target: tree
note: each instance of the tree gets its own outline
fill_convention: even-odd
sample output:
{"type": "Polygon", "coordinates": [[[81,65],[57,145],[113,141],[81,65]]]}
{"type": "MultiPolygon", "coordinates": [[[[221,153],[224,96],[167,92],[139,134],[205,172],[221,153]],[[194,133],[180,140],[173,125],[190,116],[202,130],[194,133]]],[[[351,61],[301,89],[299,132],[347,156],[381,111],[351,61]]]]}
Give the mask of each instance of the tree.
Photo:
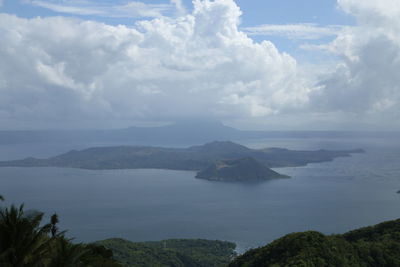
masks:
{"type": "Polygon", "coordinates": [[[44,213],[38,212],[24,212],[24,204],[17,207],[12,205],[8,208],[0,209],[0,267],[63,267],[72,266],[76,267],[83,266],[87,266],[122,267],[112,257],[112,252],[103,247],[95,246],[91,247],[83,244],[73,244],[70,239],[65,238],[65,231],[60,232],[57,225],[59,221],[57,213],[52,215],[49,223],[41,225],[44,213]]]}
{"type": "Polygon", "coordinates": [[[51,218],[50,222],[51,226],[51,232],[52,238],[55,238],[57,236],[58,232],[58,230],[59,230],[57,225],[59,221],[58,219],[58,215],[56,213],[52,215],[51,218]]]}
{"type": "Polygon", "coordinates": [[[54,239],[53,244],[51,248],[51,257],[49,263],[45,266],[52,267],[63,267],[72,266],[76,267],[83,266],[81,258],[87,251],[82,245],[78,244],[73,244],[67,239],[63,236],[54,239]]]}
{"type": "Polygon", "coordinates": [[[43,217],[43,213],[37,212],[28,215],[24,213],[24,204],[19,207],[12,205],[11,207],[0,210],[0,266],[11,266],[15,267],[30,266],[39,266],[48,255],[49,252],[50,240],[47,235],[51,228],[51,224],[46,224],[43,226],[39,226],[43,217]]]}

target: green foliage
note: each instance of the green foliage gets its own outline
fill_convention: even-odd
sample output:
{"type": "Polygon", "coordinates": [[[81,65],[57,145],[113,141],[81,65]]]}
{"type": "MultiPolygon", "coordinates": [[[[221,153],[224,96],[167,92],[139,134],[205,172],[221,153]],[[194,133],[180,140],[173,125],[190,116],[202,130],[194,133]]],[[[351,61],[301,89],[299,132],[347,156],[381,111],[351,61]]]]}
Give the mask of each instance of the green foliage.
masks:
{"type": "Polygon", "coordinates": [[[25,215],[23,204],[19,207],[12,205],[11,207],[0,210],[0,266],[36,266],[45,258],[49,256],[50,241],[46,234],[50,231],[50,224],[39,226],[43,216],[43,213],[34,213],[30,215],[25,215]]]}
{"type": "Polygon", "coordinates": [[[363,228],[341,235],[326,236],[317,232],[307,232],[290,234],[277,240],[266,246],[256,249],[251,250],[236,259],[228,266],[233,267],[256,267],[271,266],[278,267],[289,266],[314,267],[335,266],[340,267],[344,266],[355,267],[384,266],[393,267],[400,266],[400,220],[383,223],[372,227],[363,228]]]}
{"type": "Polygon", "coordinates": [[[112,252],[103,247],[92,245],[74,244],[68,239],[64,238],[64,232],[59,233],[57,225],[58,221],[58,217],[55,213],[51,218],[50,223],[42,225],[43,213],[37,212],[25,213],[23,205],[17,207],[13,205],[12,206],[0,209],[0,266],[5,267],[68,267],[93,266],[116,267],[121,266],[112,257],[112,252]]]}
{"type": "Polygon", "coordinates": [[[227,265],[231,260],[235,254],[234,250],[236,246],[234,243],[219,241],[215,241],[196,239],[184,240],[186,239],[175,239],[156,242],[144,242],[136,243],[121,239],[110,239],[101,241],[95,243],[100,244],[112,250],[116,259],[125,266],[144,266],[165,267],[169,266],[184,267],[215,267],[227,265]]]}
{"type": "Polygon", "coordinates": [[[103,267],[121,267],[121,264],[117,262],[114,258],[112,250],[108,249],[103,246],[94,244],[89,244],[84,246],[84,248],[86,252],[81,258],[82,262],[84,266],[103,267]]]}

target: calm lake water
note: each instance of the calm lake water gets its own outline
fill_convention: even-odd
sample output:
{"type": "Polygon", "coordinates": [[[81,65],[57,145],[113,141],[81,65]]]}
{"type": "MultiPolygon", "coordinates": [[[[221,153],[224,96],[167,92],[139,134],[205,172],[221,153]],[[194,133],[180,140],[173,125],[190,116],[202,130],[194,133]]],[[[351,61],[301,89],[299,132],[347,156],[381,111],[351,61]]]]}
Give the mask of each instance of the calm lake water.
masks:
{"type": "MultiPolygon", "coordinates": [[[[0,168],[0,193],[6,197],[6,204],[26,202],[26,207],[43,211],[49,215],[56,212],[60,215],[61,228],[68,229],[68,235],[84,242],[119,237],[134,241],[158,240],[170,238],[201,238],[227,240],[237,242],[240,251],[265,244],[288,233],[313,229],[326,233],[341,233],[354,228],[400,217],[400,195],[395,193],[400,189],[400,143],[397,139],[268,139],[245,142],[252,147],[284,147],[296,149],[341,149],[364,148],[368,153],[354,155],[348,158],[339,158],[331,162],[310,165],[303,167],[276,169],[281,173],[291,175],[292,179],[274,180],[256,184],[210,182],[196,179],[194,172],[157,170],[127,170],[95,171],[60,168],[0,168]]],[[[81,148],[94,145],[65,144],[0,145],[0,160],[33,156],[45,157],[63,152],[73,148],[81,148]]]]}

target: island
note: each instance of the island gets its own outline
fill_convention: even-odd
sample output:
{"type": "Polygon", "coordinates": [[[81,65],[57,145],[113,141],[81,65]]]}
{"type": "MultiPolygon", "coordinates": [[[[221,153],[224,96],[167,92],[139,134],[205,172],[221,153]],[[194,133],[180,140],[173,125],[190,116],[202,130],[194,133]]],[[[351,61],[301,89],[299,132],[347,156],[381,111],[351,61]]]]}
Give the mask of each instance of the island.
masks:
{"type": "Polygon", "coordinates": [[[95,170],[124,169],[160,169],[198,171],[197,177],[212,180],[261,180],[286,177],[270,169],[280,167],[304,166],[310,163],[314,163],[330,161],[338,157],[348,157],[354,153],[364,153],[362,149],[335,151],[325,150],[307,151],[278,148],[252,149],[245,146],[228,141],[215,141],[207,144],[185,148],[169,148],[145,146],[130,146],[96,147],[78,151],[73,150],[63,154],[45,159],[40,159],[31,157],[19,160],[5,161],[0,161],[0,167],[58,167],[77,168],[95,170]]]}
{"type": "Polygon", "coordinates": [[[217,161],[207,168],[197,173],[196,178],[204,179],[212,181],[260,181],[272,179],[289,178],[289,176],[283,175],[270,169],[260,162],[253,158],[249,157],[245,158],[233,160],[227,160],[217,161]]]}

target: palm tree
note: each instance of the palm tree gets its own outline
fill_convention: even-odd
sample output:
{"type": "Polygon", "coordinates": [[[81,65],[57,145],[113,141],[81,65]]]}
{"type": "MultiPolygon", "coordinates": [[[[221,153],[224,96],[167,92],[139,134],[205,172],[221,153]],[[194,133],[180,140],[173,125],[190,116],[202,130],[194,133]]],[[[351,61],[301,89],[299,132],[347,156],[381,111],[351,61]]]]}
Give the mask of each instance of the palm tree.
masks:
{"type": "Polygon", "coordinates": [[[60,233],[58,232],[59,230],[57,225],[59,221],[58,219],[58,215],[56,213],[52,215],[51,218],[50,222],[51,226],[51,234],[52,238],[54,238],[60,235],[63,235],[64,233],[65,232],[60,233]]]}
{"type": "Polygon", "coordinates": [[[0,266],[11,266],[15,267],[36,266],[42,266],[44,258],[47,258],[51,239],[47,235],[51,228],[51,223],[40,227],[40,223],[43,217],[43,213],[36,212],[29,215],[24,214],[24,204],[19,207],[12,205],[11,207],[0,210],[0,266]]]}
{"type": "Polygon", "coordinates": [[[112,252],[101,247],[78,244],[73,244],[70,239],[64,238],[65,231],[59,232],[57,224],[59,223],[57,214],[52,215],[49,223],[41,226],[41,222],[43,217],[43,213],[37,212],[32,212],[27,215],[24,211],[24,205],[17,207],[12,205],[8,208],[0,208],[0,267],[69,267],[90,266],[118,267],[122,266],[112,259],[112,252]]]}
{"type": "Polygon", "coordinates": [[[82,245],[78,244],[74,244],[69,241],[71,240],[66,239],[63,235],[53,240],[51,258],[49,262],[46,266],[51,267],[76,267],[83,266],[82,261],[82,257],[87,251],[82,245]]]}

